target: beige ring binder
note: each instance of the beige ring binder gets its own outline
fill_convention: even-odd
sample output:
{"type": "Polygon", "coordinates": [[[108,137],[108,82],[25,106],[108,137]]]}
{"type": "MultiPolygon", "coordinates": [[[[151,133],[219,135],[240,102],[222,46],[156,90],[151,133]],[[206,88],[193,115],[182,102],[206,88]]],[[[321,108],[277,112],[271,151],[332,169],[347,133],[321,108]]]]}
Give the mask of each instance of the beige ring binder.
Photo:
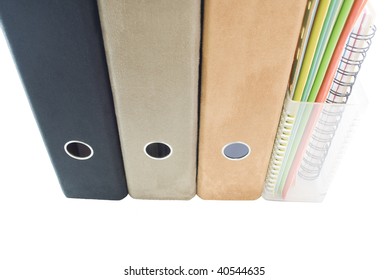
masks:
{"type": "Polygon", "coordinates": [[[99,0],[99,9],[113,93],[129,193],[133,198],[150,199],[190,199],[196,194],[196,171],[198,96],[198,78],[201,0],[169,0],[137,1],[115,0],[105,1],[99,0]],[[148,147],[152,143],[156,144],[148,147]]]}

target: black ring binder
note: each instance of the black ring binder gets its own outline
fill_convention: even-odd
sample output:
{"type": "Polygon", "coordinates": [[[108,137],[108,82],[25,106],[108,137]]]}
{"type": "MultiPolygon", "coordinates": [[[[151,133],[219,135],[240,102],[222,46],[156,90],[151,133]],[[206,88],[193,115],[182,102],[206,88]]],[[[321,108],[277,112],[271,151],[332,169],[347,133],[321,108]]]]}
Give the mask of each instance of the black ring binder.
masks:
{"type": "Polygon", "coordinates": [[[115,200],[124,198],[128,194],[125,177],[109,79],[96,0],[72,0],[62,1],[40,0],[0,0],[0,17],[11,49],[42,136],[63,191],[67,197],[75,198],[106,199],[115,200]]]}

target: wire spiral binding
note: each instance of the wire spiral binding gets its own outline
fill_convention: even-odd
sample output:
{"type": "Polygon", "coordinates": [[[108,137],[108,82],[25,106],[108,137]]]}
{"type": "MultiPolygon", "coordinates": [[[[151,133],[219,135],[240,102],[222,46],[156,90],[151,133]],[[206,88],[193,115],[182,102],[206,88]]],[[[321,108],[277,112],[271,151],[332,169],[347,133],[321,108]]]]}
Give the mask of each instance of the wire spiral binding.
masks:
{"type": "Polygon", "coordinates": [[[330,91],[326,103],[332,103],[343,104],[347,103],[348,99],[350,95],[357,76],[366,57],[366,55],[371,45],[372,39],[375,35],[376,27],[372,26],[368,35],[363,35],[352,32],[347,43],[339,66],[330,91]]]}
{"type": "MultiPolygon", "coordinates": [[[[362,35],[352,32],[349,37],[336,74],[328,96],[326,102],[332,104],[346,104],[350,96],[358,74],[365,59],[376,31],[376,27],[372,26],[368,35],[362,35]]],[[[328,154],[331,144],[342,118],[346,106],[327,106],[322,111],[318,122],[315,128],[308,145],[299,170],[298,172],[299,176],[307,180],[314,180],[319,177],[326,158],[328,154]]]]}
{"type": "Polygon", "coordinates": [[[282,163],[285,156],[286,149],[288,144],[296,117],[296,116],[291,114],[287,111],[287,107],[288,106],[284,105],[277,133],[276,138],[273,149],[269,167],[267,172],[265,188],[268,192],[274,194],[276,187],[277,180],[279,175],[282,163]]]}

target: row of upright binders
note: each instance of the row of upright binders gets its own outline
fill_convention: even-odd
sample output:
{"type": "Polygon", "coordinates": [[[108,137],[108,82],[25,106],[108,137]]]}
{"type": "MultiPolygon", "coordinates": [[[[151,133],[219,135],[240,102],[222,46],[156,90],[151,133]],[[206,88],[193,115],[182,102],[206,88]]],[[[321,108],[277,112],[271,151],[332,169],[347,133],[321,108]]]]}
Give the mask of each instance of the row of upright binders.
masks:
{"type": "Polygon", "coordinates": [[[189,199],[197,194],[204,199],[229,200],[251,200],[262,196],[270,200],[321,201],[326,193],[336,162],[344,148],[344,142],[364,103],[362,93],[352,89],[375,32],[373,9],[363,0],[134,0],[70,0],[66,1],[44,0],[0,0],[0,19],[40,130],[64,194],[71,198],[106,199],[121,199],[129,194],[136,199],[189,199]]]}

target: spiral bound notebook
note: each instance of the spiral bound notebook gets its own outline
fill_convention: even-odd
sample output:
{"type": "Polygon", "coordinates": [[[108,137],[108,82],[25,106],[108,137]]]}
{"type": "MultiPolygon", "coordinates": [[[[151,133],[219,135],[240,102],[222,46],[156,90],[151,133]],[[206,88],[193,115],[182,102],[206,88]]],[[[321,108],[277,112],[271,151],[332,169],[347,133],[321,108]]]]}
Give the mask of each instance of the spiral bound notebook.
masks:
{"type": "MultiPolygon", "coordinates": [[[[342,59],[338,66],[337,74],[333,82],[332,88],[327,98],[327,104],[319,103],[304,103],[292,102],[288,97],[285,102],[284,111],[282,116],[276,141],[274,146],[272,159],[269,166],[267,177],[264,197],[268,199],[285,200],[319,201],[323,199],[331,176],[329,172],[325,172],[324,178],[318,178],[325,163],[327,168],[334,159],[326,159],[331,146],[340,146],[342,139],[347,130],[347,126],[352,122],[358,110],[357,106],[346,105],[358,72],[369,48],[375,29],[372,25],[373,13],[365,9],[351,34],[344,50],[342,59]],[[299,119],[299,112],[308,112],[305,116],[299,119]],[[342,131],[337,131],[340,125],[342,131]],[[289,150],[289,155],[285,152],[289,150]]],[[[332,147],[330,157],[337,158],[333,150],[340,151],[332,147]]]]}
{"type": "MultiPolygon", "coordinates": [[[[341,116],[340,112],[344,111],[346,107],[327,106],[323,107],[315,106],[311,112],[296,153],[294,156],[293,161],[285,180],[280,183],[284,185],[283,196],[285,196],[289,188],[294,181],[294,177],[301,162],[303,151],[307,149],[304,163],[310,163],[311,168],[318,168],[324,164],[325,156],[319,158],[318,150],[327,153],[331,143],[324,137],[324,133],[328,137],[334,137],[338,125],[341,120],[341,116]],[[313,140],[308,144],[307,142],[312,132],[314,127],[316,132],[313,136],[313,140]],[[326,115],[326,117],[320,118],[320,114],[326,115]]],[[[367,11],[362,13],[359,21],[354,28],[359,39],[355,40],[353,33],[349,36],[348,44],[343,49],[343,57],[338,66],[337,71],[339,75],[333,80],[333,88],[327,96],[327,103],[346,104],[351,93],[353,84],[355,81],[357,73],[355,69],[356,63],[360,65],[364,58],[367,50],[363,48],[364,52],[362,55],[358,49],[371,42],[365,39],[366,36],[359,34],[365,34],[369,37],[375,33],[370,31],[371,25],[371,20],[366,20],[367,11]]],[[[312,178],[313,173],[307,174],[309,172],[300,172],[299,174],[308,178],[312,178]]],[[[306,165],[302,165],[301,170],[308,171],[306,165]]],[[[367,18],[373,18],[371,13],[367,18]]],[[[372,27],[372,31],[376,30],[372,27]]]]}
{"type": "Polygon", "coordinates": [[[258,198],[261,194],[271,152],[293,61],[294,55],[307,5],[307,0],[294,0],[290,1],[272,0],[259,1],[255,0],[217,0],[204,2],[204,15],[200,115],[198,181],[198,195],[204,199],[214,199],[245,200],[258,198]]]}
{"type": "Polygon", "coordinates": [[[120,199],[128,194],[126,184],[117,127],[102,38],[97,6],[95,0],[70,0],[62,1],[40,0],[0,0],[0,18],[33,111],[52,162],[65,196],[73,198],[120,199]]]}
{"type": "Polygon", "coordinates": [[[105,1],[98,1],[104,40],[117,117],[129,192],[133,198],[148,199],[190,199],[196,194],[196,174],[198,115],[198,83],[200,36],[201,0],[169,0],[137,1],[115,0],[105,1]]]}
{"type": "MultiPolygon", "coordinates": [[[[332,82],[345,45],[348,37],[352,30],[358,18],[361,14],[368,0],[354,0],[351,8],[349,9],[347,18],[343,24],[341,29],[338,29],[336,24],[333,31],[337,34],[332,34],[322,60],[309,97],[308,102],[323,102],[325,101],[332,82]]],[[[345,0],[344,4],[340,13],[342,16],[343,7],[349,3],[345,0]]]]}
{"type": "MultiPolygon", "coordinates": [[[[347,104],[352,92],[358,74],[365,59],[375,33],[376,29],[373,24],[374,16],[372,12],[368,13],[366,9],[362,15],[354,30],[350,35],[344,51],[329,93],[325,102],[332,104],[347,104]]],[[[335,136],[345,108],[341,106],[337,107],[335,106],[322,111],[311,136],[308,129],[302,139],[310,139],[305,151],[301,164],[295,158],[294,167],[289,174],[295,174],[294,170],[300,165],[298,175],[308,180],[314,180],[319,177],[327,155],[331,146],[332,141],[335,136]]],[[[296,154],[303,154],[303,148],[296,154]]],[[[306,145],[300,144],[302,148],[306,145]]]]}
{"type": "MultiPolygon", "coordinates": [[[[315,17],[314,26],[322,29],[317,29],[312,35],[314,40],[309,39],[312,44],[308,46],[312,49],[303,59],[303,64],[307,68],[301,72],[298,79],[298,84],[295,92],[290,93],[293,100],[303,102],[307,101],[312,102],[311,98],[314,95],[316,82],[320,80],[321,72],[325,70],[345,24],[348,20],[348,16],[354,4],[354,0],[344,0],[337,17],[326,11],[335,11],[339,10],[340,1],[333,0],[329,3],[325,2],[321,2],[319,8],[322,8],[322,12],[315,17]],[[316,80],[312,86],[313,77],[316,80]],[[329,38],[327,34],[331,34],[329,38]],[[315,58],[314,65],[312,63],[315,58]],[[332,22],[336,19],[335,23],[332,22]]],[[[296,152],[298,144],[303,134],[312,112],[313,107],[301,105],[296,112],[292,112],[288,117],[293,123],[291,132],[287,136],[289,143],[282,152],[282,156],[277,158],[279,166],[276,171],[272,173],[272,177],[277,183],[277,185],[284,186],[286,178],[296,152]]]]}

